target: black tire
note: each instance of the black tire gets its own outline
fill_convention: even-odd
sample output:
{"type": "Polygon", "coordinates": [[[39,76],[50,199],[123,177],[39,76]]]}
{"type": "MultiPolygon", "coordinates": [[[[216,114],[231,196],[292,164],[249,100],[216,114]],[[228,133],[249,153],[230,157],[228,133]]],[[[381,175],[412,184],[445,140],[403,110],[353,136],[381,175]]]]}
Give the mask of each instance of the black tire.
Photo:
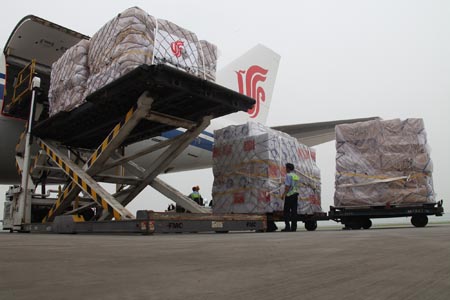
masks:
{"type": "Polygon", "coordinates": [[[306,230],[309,231],[315,231],[317,228],[317,221],[305,221],[304,225],[306,230]]]}
{"type": "Polygon", "coordinates": [[[346,226],[350,227],[353,230],[358,230],[362,228],[362,226],[360,222],[356,221],[354,221],[354,222],[346,224],[346,226]]]}
{"type": "Polygon", "coordinates": [[[412,215],[411,221],[412,225],[414,225],[416,227],[425,227],[427,225],[428,221],[428,217],[425,215],[414,215],[413,217],[412,215]]]}
{"type": "Polygon", "coordinates": [[[267,232],[275,232],[278,228],[275,223],[274,221],[267,221],[267,232]]]}
{"type": "Polygon", "coordinates": [[[370,218],[364,218],[366,219],[362,220],[362,227],[363,229],[367,229],[371,228],[372,224],[372,220],[371,222],[370,218]]]}

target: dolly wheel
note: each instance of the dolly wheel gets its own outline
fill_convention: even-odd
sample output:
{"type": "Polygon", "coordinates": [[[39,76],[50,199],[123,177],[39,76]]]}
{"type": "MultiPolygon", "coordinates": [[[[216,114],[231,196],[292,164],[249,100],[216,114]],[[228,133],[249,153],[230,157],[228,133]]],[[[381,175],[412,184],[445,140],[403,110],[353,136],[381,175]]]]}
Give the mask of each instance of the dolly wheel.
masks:
{"type": "Polygon", "coordinates": [[[371,228],[372,224],[372,220],[371,222],[370,218],[364,218],[366,219],[362,220],[362,227],[363,229],[367,229],[371,228]]]}
{"type": "Polygon", "coordinates": [[[356,221],[352,222],[348,224],[345,225],[349,227],[353,230],[358,230],[362,228],[362,226],[360,222],[359,221],[356,221]]]}
{"type": "Polygon", "coordinates": [[[306,230],[309,231],[313,231],[317,229],[317,221],[305,221],[305,224],[304,225],[306,230]]]}
{"type": "Polygon", "coordinates": [[[414,215],[413,217],[412,215],[411,221],[412,225],[414,225],[416,227],[425,227],[427,225],[428,221],[428,217],[425,215],[414,215]]]}

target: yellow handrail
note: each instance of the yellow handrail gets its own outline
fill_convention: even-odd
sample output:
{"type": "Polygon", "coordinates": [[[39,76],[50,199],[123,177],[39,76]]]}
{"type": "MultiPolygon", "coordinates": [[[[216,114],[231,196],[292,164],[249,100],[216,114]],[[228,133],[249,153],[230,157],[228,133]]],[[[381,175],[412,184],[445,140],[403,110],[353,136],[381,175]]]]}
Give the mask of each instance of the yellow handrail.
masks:
{"type": "Polygon", "coordinates": [[[21,100],[22,97],[28,92],[32,90],[32,83],[33,75],[35,72],[35,68],[36,62],[34,58],[30,63],[23,68],[18,74],[17,79],[17,81],[14,86],[14,91],[12,100],[12,104],[21,100]],[[18,89],[24,85],[25,84],[27,85],[25,89],[17,95],[17,93],[18,89]]]}

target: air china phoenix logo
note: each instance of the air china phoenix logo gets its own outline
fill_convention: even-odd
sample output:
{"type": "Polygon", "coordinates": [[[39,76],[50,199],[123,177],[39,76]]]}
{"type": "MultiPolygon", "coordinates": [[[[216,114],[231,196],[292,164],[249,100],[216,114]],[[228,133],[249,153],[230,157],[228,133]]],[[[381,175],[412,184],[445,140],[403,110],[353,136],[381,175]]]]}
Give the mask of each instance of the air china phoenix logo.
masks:
{"type": "Polygon", "coordinates": [[[246,70],[242,70],[236,71],[238,82],[239,93],[243,94],[256,100],[256,102],[253,108],[249,109],[248,112],[251,118],[256,118],[259,114],[261,103],[265,101],[265,91],[263,87],[258,84],[265,81],[267,77],[268,70],[256,65],[253,65],[246,70]]]}
{"type": "Polygon", "coordinates": [[[184,46],[184,42],[180,40],[178,40],[176,41],[171,43],[171,49],[173,53],[177,58],[181,56],[184,46]]]}

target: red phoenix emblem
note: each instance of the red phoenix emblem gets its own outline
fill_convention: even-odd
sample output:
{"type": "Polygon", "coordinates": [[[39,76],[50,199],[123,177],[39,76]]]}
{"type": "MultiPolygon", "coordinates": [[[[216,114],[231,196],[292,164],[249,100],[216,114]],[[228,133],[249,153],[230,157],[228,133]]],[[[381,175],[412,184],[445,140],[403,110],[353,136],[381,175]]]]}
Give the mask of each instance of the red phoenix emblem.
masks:
{"type": "Polygon", "coordinates": [[[182,51],[184,46],[184,42],[180,40],[178,40],[176,41],[171,43],[171,49],[173,53],[177,58],[181,56],[182,55],[182,51]]]}
{"type": "Polygon", "coordinates": [[[265,102],[265,91],[263,87],[258,85],[258,83],[266,81],[268,70],[256,65],[254,65],[245,70],[240,70],[236,72],[238,79],[238,83],[239,93],[243,94],[256,100],[256,102],[253,108],[249,109],[248,112],[251,118],[256,118],[259,114],[261,102],[265,102]]]}

